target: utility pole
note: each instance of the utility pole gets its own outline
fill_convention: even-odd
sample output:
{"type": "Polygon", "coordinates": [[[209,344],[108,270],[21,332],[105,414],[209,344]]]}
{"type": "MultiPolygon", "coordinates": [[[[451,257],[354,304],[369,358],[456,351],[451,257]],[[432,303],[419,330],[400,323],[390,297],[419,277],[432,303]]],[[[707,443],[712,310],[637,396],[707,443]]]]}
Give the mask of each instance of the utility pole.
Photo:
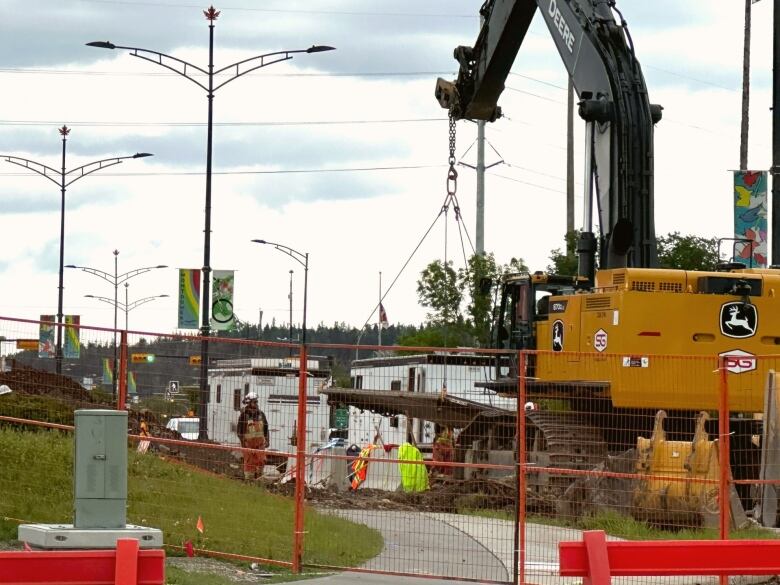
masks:
{"type": "Polygon", "coordinates": [[[477,123],[478,131],[477,143],[476,186],[476,253],[479,255],[485,255],[484,234],[485,195],[484,191],[485,181],[485,121],[480,119],[477,123]]]}
{"type": "Polygon", "coordinates": [[[573,258],[575,253],[576,243],[572,235],[574,231],[574,144],[573,132],[574,126],[573,120],[574,98],[574,89],[572,77],[569,75],[568,84],[567,115],[567,182],[566,205],[566,215],[567,219],[566,230],[566,254],[568,258],[573,258]]]}
{"type": "Polygon", "coordinates": [[[774,0],[773,59],[773,87],[772,110],[772,165],[771,169],[772,181],[772,224],[770,230],[770,234],[772,246],[771,264],[780,264],[780,181],[776,180],[780,171],[780,40],[778,30],[780,26],[780,0],[774,0]]]}
{"type": "Polygon", "coordinates": [[[751,5],[755,0],[745,0],[745,18],[744,33],[743,66],[742,101],[741,124],[740,153],[740,170],[748,170],[748,145],[749,123],[749,96],[750,74],[750,50],[751,28],[751,5]]]}

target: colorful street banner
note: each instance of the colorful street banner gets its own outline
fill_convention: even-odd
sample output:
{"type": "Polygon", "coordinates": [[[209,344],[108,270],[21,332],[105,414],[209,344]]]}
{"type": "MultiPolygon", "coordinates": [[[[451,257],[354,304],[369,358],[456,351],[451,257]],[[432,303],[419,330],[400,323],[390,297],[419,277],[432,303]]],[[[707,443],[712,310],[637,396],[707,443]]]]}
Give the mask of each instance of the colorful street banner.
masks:
{"type": "Polygon", "coordinates": [[[199,269],[179,269],[179,286],[178,329],[199,329],[199,304],[201,285],[201,273],[199,269]]]}
{"type": "Polygon", "coordinates": [[[234,280],[234,271],[214,270],[213,274],[212,291],[212,295],[211,328],[218,331],[231,331],[235,330],[235,316],[233,312],[234,280]]]}
{"type": "Polygon", "coordinates": [[[768,255],[767,238],[767,171],[734,171],[734,229],[735,237],[750,240],[750,242],[735,242],[733,261],[742,262],[747,266],[751,266],[751,251],[752,253],[752,267],[766,267],[768,255]]]}
{"type": "Polygon", "coordinates": [[[41,322],[39,331],[38,354],[38,358],[55,358],[55,326],[54,328],[55,319],[55,315],[41,315],[40,320],[41,322]]]}
{"type": "Polygon", "coordinates": [[[113,385],[113,361],[109,358],[102,358],[102,384],[107,385],[113,385]]]}
{"type": "Polygon", "coordinates": [[[79,336],[80,330],[78,327],[73,327],[73,325],[78,326],[80,323],[80,315],[65,315],[64,318],[65,324],[64,333],[63,356],[66,359],[79,359],[80,355],[80,340],[79,336]]]}
{"type": "Polygon", "coordinates": [[[132,395],[137,393],[137,388],[135,376],[133,372],[129,371],[127,373],[127,391],[128,395],[132,395]]]}

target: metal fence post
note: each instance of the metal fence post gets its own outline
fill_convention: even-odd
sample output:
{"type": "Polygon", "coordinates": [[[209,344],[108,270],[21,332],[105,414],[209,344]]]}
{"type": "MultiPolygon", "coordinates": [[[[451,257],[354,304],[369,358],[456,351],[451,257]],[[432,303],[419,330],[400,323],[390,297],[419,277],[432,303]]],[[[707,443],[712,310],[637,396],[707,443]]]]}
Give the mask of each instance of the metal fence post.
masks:
{"type": "Polygon", "coordinates": [[[128,355],[127,336],[127,331],[123,330],[121,333],[120,350],[119,359],[120,361],[118,369],[114,368],[118,373],[119,378],[117,388],[118,386],[117,403],[117,410],[123,410],[126,408],[127,388],[127,359],[128,355]]]}
{"type": "Polygon", "coordinates": [[[513,581],[514,585],[522,585],[525,581],[525,541],[526,483],[525,475],[526,445],[525,441],[526,427],[525,407],[526,401],[526,367],[527,355],[525,351],[520,351],[518,355],[518,384],[516,416],[516,509],[514,533],[514,560],[513,581]]]}
{"type": "MultiPolygon", "coordinates": [[[[718,445],[720,470],[719,485],[719,538],[727,541],[729,537],[730,515],[730,475],[729,471],[730,455],[728,379],[727,357],[720,357],[718,365],[719,369],[719,436],[718,445]]],[[[719,580],[721,585],[728,585],[728,575],[720,575],[719,580]]]]}
{"type": "Polygon", "coordinates": [[[299,377],[298,400],[296,450],[295,498],[294,530],[292,569],[294,573],[299,573],[301,568],[303,549],[304,525],[305,466],[306,438],[307,383],[307,351],[306,346],[302,344],[299,351],[299,377]]]}

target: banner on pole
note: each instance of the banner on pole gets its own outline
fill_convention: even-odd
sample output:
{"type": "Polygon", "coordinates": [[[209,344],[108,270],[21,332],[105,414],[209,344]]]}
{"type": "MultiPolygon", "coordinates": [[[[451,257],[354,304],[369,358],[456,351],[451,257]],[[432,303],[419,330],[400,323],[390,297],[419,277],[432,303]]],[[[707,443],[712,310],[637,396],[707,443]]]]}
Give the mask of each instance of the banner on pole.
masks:
{"type": "Polygon", "coordinates": [[[218,331],[231,331],[235,330],[235,317],[233,311],[234,285],[234,271],[217,270],[213,271],[212,292],[211,328],[218,331]]]}
{"type": "Polygon", "coordinates": [[[55,358],[55,315],[40,315],[40,321],[38,351],[38,358],[55,358]]]}
{"type": "Polygon", "coordinates": [[[102,373],[102,383],[105,385],[113,385],[113,361],[109,358],[102,358],[102,365],[103,368],[102,373]]]}
{"type": "Polygon", "coordinates": [[[64,333],[63,358],[68,359],[79,359],[80,355],[80,329],[77,327],[80,323],[80,315],[64,315],[65,324],[64,333]]]}
{"type": "Polygon", "coordinates": [[[767,238],[767,171],[734,171],[734,228],[735,238],[750,240],[749,242],[735,241],[733,261],[741,262],[748,266],[759,267],[766,267],[768,255],[767,238]]]}
{"type": "Polygon", "coordinates": [[[178,329],[198,329],[201,277],[200,269],[179,269],[179,282],[178,329]]]}
{"type": "Polygon", "coordinates": [[[133,372],[129,371],[127,373],[127,389],[128,395],[133,395],[137,393],[137,386],[135,376],[133,372]]]}

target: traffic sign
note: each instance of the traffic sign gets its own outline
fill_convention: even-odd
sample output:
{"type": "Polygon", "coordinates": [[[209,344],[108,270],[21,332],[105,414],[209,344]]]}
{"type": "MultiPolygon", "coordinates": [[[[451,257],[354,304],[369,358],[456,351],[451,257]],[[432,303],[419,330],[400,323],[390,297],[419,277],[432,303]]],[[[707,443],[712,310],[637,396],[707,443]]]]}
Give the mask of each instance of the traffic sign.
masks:
{"type": "Polygon", "coordinates": [[[202,361],[202,357],[199,355],[195,355],[193,356],[189,356],[189,365],[193,366],[197,365],[201,365],[202,361]]]}
{"type": "Polygon", "coordinates": [[[132,353],[131,356],[131,363],[151,363],[155,361],[155,355],[146,353],[132,353]]]}
{"type": "Polygon", "coordinates": [[[39,340],[35,339],[16,339],[16,349],[23,350],[32,350],[37,351],[39,347],[39,340]]]}
{"type": "Polygon", "coordinates": [[[168,386],[168,393],[171,394],[177,394],[179,391],[179,382],[177,381],[169,381],[168,386]]]}

